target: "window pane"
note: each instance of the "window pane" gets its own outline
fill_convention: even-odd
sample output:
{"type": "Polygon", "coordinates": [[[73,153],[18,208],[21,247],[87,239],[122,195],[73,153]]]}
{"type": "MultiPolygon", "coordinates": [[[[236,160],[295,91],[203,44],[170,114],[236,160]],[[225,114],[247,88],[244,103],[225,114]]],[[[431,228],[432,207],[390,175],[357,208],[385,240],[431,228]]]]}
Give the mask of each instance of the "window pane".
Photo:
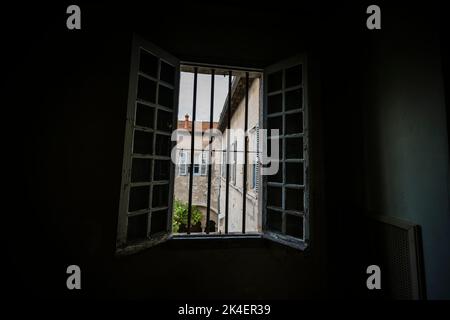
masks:
{"type": "Polygon", "coordinates": [[[271,135],[271,133],[270,129],[279,129],[279,134],[282,135],[283,133],[282,120],[282,116],[279,116],[275,117],[268,117],[267,120],[268,127],[269,131],[268,130],[268,135],[271,135]]]}
{"type": "Polygon", "coordinates": [[[303,211],[303,189],[294,189],[286,188],[285,191],[285,210],[303,211]]]}
{"type": "Polygon", "coordinates": [[[155,160],[154,175],[153,181],[165,180],[169,180],[170,174],[170,160],[155,160]]]}
{"type": "Polygon", "coordinates": [[[133,153],[144,154],[152,154],[153,150],[152,145],[153,147],[153,133],[136,130],[134,132],[133,153]]]}
{"type": "Polygon", "coordinates": [[[293,138],[285,138],[286,148],[286,159],[302,159],[303,157],[303,139],[300,137],[297,137],[293,138]]]}
{"type": "Polygon", "coordinates": [[[288,88],[294,86],[300,85],[302,82],[302,65],[298,65],[293,67],[292,67],[285,70],[285,88],[288,88]]]}
{"type": "Polygon", "coordinates": [[[131,181],[134,182],[146,182],[150,181],[151,161],[150,159],[133,158],[132,163],[132,170],[131,181]]]}
{"type": "Polygon", "coordinates": [[[163,61],[161,61],[161,70],[160,79],[172,85],[174,85],[175,73],[175,68],[172,66],[168,64],[163,61]]]}
{"type": "Polygon", "coordinates": [[[303,238],[303,217],[289,214],[286,214],[286,234],[297,238],[303,238]]]}
{"type": "Polygon", "coordinates": [[[152,235],[159,232],[163,232],[167,230],[168,211],[166,210],[161,210],[157,211],[152,211],[151,216],[150,235],[152,235]]]}
{"type": "Polygon", "coordinates": [[[270,96],[267,97],[268,101],[268,114],[282,112],[282,93],[270,96]]]}
{"type": "Polygon", "coordinates": [[[287,162],[285,163],[286,169],[286,183],[288,184],[292,184],[303,185],[303,164],[301,163],[291,163],[287,162]]]}
{"type": "Polygon", "coordinates": [[[285,111],[302,108],[302,89],[295,89],[297,90],[293,90],[285,92],[285,111]]]}
{"type": "MultiPolygon", "coordinates": [[[[267,175],[267,181],[270,182],[277,182],[282,183],[283,181],[283,162],[278,162],[278,166],[279,165],[277,173],[273,175],[267,175]]],[[[272,164],[271,162],[270,164],[272,164]]]]}
{"type": "Polygon", "coordinates": [[[157,133],[156,138],[155,153],[156,155],[165,156],[170,156],[171,146],[171,138],[170,136],[162,135],[158,135],[157,133]]]}
{"type": "Polygon", "coordinates": [[[149,128],[153,128],[154,126],[154,109],[153,107],[137,103],[136,108],[136,116],[135,123],[137,126],[141,126],[149,128]]]}
{"type": "Polygon", "coordinates": [[[147,51],[141,49],[140,51],[140,55],[139,70],[144,73],[155,78],[157,78],[158,65],[158,58],[154,56],[150,53],[147,51]]]}
{"type": "Polygon", "coordinates": [[[147,209],[149,206],[149,186],[141,186],[137,187],[131,187],[130,189],[129,202],[129,212],[130,212],[142,209],[147,209]]]}
{"type": "Polygon", "coordinates": [[[153,186],[152,201],[152,208],[163,207],[169,206],[168,205],[169,187],[168,183],[164,185],[155,185],[153,186]]]}
{"type": "Polygon", "coordinates": [[[268,91],[269,93],[275,91],[281,90],[282,88],[282,71],[278,71],[278,72],[270,74],[269,73],[268,80],[268,91]]]}
{"type": "Polygon", "coordinates": [[[174,97],[173,90],[162,85],[159,85],[159,93],[158,104],[172,109],[173,107],[173,99],[174,97]]]}
{"type": "Polygon", "coordinates": [[[276,155],[275,152],[272,156],[272,142],[275,144],[277,141],[271,141],[274,140],[278,140],[278,149],[279,150],[278,159],[282,160],[283,158],[283,139],[281,138],[274,138],[272,139],[268,139],[267,146],[267,156],[272,157],[272,158],[277,156],[276,155]]]}
{"type": "Polygon", "coordinates": [[[267,206],[277,207],[281,208],[282,206],[282,191],[281,187],[268,186],[267,189],[267,206]]]}
{"type": "Polygon", "coordinates": [[[141,99],[148,102],[155,103],[156,101],[156,82],[153,81],[146,78],[142,76],[139,76],[138,83],[138,90],[137,95],[138,99],[141,99]]]}
{"type": "Polygon", "coordinates": [[[300,112],[298,113],[286,115],[286,124],[285,133],[286,135],[290,134],[301,133],[303,132],[303,114],[304,113],[300,112]]]}
{"type": "Polygon", "coordinates": [[[133,216],[128,218],[128,223],[127,240],[129,241],[142,239],[146,238],[147,230],[147,214],[140,214],[142,215],[133,216]]]}
{"type": "Polygon", "coordinates": [[[282,213],[280,212],[268,209],[267,210],[267,227],[269,230],[281,232],[282,230],[282,213]]]}
{"type": "Polygon", "coordinates": [[[158,110],[157,117],[157,129],[163,131],[171,132],[172,131],[173,119],[173,113],[162,110],[158,110]]]}

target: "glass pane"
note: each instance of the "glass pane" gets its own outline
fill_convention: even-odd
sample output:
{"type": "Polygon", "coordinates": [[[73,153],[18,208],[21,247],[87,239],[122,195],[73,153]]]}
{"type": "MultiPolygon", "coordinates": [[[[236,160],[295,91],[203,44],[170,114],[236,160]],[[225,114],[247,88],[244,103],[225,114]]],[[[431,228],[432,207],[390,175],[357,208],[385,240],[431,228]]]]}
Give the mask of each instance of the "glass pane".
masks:
{"type": "Polygon", "coordinates": [[[134,132],[133,153],[142,154],[152,154],[153,150],[153,133],[136,130],[134,132]]]}
{"type": "Polygon", "coordinates": [[[268,101],[268,114],[282,112],[282,93],[270,96],[267,97],[268,101]]]}
{"type": "Polygon", "coordinates": [[[151,216],[150,235],[152,235],[159,232],[163,232],[167,231],[168,214],[168,210],[162,210],[158,211],[152,211],[151,216]]]}
{"type": "Polygon", "coordinates": [[[161,70],[160,79],[172,85],[174,85],[175,75],[175,68],[172,66],[168,64],[163,61],[161,61],[161,70]]]}
{"type": "Polygon", "coordinates": [[[278,162],[278,166],[279,165],[277,173],[273,175],[268,175],[267,177],[267,181],[270,182],[279,182],[279,183],[283,182],[283,162],[278,162]]]}
{"type": "Polygon", "coordinates": [[[154,175],[153,180],[156,181],[165,180],[169,180],[170,174],[170,160],[155,160],[154,175]]]}
{"type": "Polygon", "coordinates": [[[151,128],[155,127],[154,126],[154,109],[153,107],[137,103],[136,108],[136,116],[135,123],[137,126],[141,126],[151,128]]]}
{"type": "Polygon", "coordinates": [[[286,184],[292,184],[303,185],[303,164],[301,163],[291,163],[287,162],[285,163],[286,169],[286,184]]]}
{"type": "Polygon", "coordinates": [[[172,109],[173,107],[173,101],[174,95],[173,90],[162,85],[159,85],[159,93],[158,104],[172,109]]]}
{"type": "Polygon", "coordinates": [[[173,113],[162,110],[158,110],[157,123],[157,129],[163,131],[172,132],[173,120],[173,113]]]}
{"type": "Polygon", "coordinates": [[[303,211],[303,189],[294,189],[286,188],[285,191],[285,210],[303,211]]]}
{"type": "Polygon", "coordinates": [[[281,208],[282,206],[282,189],[281,187],[267,186],[267,206],[277,207],[281,208]]]}
{"type": "Polygon", "coordinates": [[[131,187],[130,189],[129,200],[129,212],[130,212],[142,209],[147,209],[149,206],[149,186],[141,186],[137,187],[131,187]]]}
{"type": "Polygon", "coordinates": [[[303,157],[303,138],[299,137],[294,137],[296,138],[285,138],[286,150],[286,159],[302,159],[303,157]]]}
{"type": "Polygon", "coordinates": [[[158,58],[154,56],[150,53],[146,51],[141,49],[140,51],[140,55],[139,70],[144,73],[155,78],[157,78],[158,65],[158,58]]]}
{"type": "Polygon", "coordinates": [[[132,164],[132,169],[131,182],[146,182],[150,181],[151,161],[150,159],[134,158],[133,157],[132,164]]]}
{"type": "Polygon", "coordinates": [[[156,137],[155,153],[156,155],[165,156],[170,156],[171,148],[171,136],[161,135],[157,134],[156,137]]]}
{"type": "Polygon", "coordinates": [[[279,71],[268,75],[268,91],[269,93],[275,91],[281,90],[282,88],[282,71],[279,71]]]}
{"type": "Polygon", "coordinates": [[[298,113],[286,115],[286,122],[285,133],[286,135],[291,134],[302,133],[303,129],[303,114],[304,113],[300,112],[298,113]]]}
{"type": "Polygon", "coordinates": [[[280,212],[268,209],[267,210],[267,227],[269,230],[281,232],[282,230],[282,213],[280,212]]]}
{"type": "Polygon", "coordinates": [[[129,241],[142,239],[146,238],[147,230],[147,214],[140,214],[142,215],[133,216],[128,218],[128,223],[127,240],[129,241]]]}
{"type": "Polygon", "coordinates": [[[286,234],[297,238],[303,238],[303,217],[289,214],[286,214],[286,234]]]}
{"type": "Polygon", "coordinates": [[[152,203],[152,208],[163,207],[167,207],[168,205],[169,187],[168,183],[163,185],[155,185],[153,186],[152,203]]]}
{"type": "Polygon", "coordinates": [[[283,138],[280,138],[276,137],[274,138],[268,139],[267,146],[267,156],[272,157],[272,158],[276,156],[276,154],[273,154],[272,156],[272,141],[275,145],[278,140],[278,151],[279,149],[278,159],[281,160],[283,159],[283,138]],[[273,141],[274,140],[276,141],[273,141]]]}
{"type": "Polygon", "coordinates": [[[267,120],[268,127],[269,131],[268,132],[268,136],[271,135],[270,129],[279,129],[279,134],[281,135],[283,134],[282,117],[283,116],[278,116],[276,117],[268,117],[267,120]]]}
{"type": "Polygon", "coordinates": [[[300,85],[302,82],[302,65],[298,65],[293,67],[292,67],[285,70],[285,88],[288,88],[294,86],[300,85]]]}
{"type": "Polygon", "coordinates": [[[302,108],[302,90],[301,88],[299,89],[293,90],[285,92],[285,111],[302,108]]]}
{"type": "Polygon", "coordinates": [[[137,95],[138,99],[142,99],[142,100],[154,103],[156,102],[156,82],[153,81],[146,78],[142,76],[139,76],[138,83],[138,90],[137,95]]]}

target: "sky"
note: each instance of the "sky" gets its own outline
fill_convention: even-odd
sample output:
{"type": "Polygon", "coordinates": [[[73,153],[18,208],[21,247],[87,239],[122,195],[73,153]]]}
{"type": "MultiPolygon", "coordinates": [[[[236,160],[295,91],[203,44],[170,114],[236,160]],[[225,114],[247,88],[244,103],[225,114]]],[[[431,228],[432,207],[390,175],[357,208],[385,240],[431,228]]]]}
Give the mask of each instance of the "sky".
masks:
{"type": "MultiPolygon", "coordinates": [[[[207,74],[198,74],[197,83],[197,104],[196,121],[209,121],[210,117],[211,84],[211,75],[207,74]]],[[[194,74],[187,72],[181,72],[180,81],[180,89],[178,120],[184,120],[185,114],[189,114],[192,121],[193,91],[194,74]]],[[[214,98],[214,114],[213,118],[217,123],[228,93],[228,76],[220,75],[215,75],[214,98]]]]}

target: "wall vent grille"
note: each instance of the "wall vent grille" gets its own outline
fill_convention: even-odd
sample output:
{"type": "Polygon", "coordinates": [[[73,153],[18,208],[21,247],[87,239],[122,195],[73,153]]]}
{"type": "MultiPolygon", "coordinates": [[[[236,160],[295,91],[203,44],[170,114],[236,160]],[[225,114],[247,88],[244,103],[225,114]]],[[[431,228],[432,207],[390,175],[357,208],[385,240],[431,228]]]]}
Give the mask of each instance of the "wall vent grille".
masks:
{"type": "Polygon", "coordinates": [[[380,216],[372,216],[369,224],[371,256],[379,265],[381,269],[382,279],[382,287],[386,298],[393,299],[425,299],[423,287],[422,248],[419,226],[405,221],[390,217],[380,216]]]}

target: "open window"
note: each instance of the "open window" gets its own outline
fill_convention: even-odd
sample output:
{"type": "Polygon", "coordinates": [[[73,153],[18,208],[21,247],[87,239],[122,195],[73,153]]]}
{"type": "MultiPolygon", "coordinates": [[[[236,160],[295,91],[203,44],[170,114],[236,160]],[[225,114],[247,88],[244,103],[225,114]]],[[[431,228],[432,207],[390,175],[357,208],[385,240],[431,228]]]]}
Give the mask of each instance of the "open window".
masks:
{"type": "Polygon", "coordinates": [[[264,186],[263,208],[264,220],[264,237],[292,246],[302,248],[306,246],[309,236],[309,195],[308,156],[308,109],[305,71],[306,67],[305,57],[298,56],[273,65],[264,70],[264,103],[265,127],[269,129],[279,129],[279,134],[272,137],[268,131],[267,145],[268,153],[270,153],[272,139],[277,139],[279,143],[279,169],[277,173],[263,176],[264,186]]]}
{"type": "Polygon", "coordinates": [[[305,62],[303,57],[297,57],[263,69],[250,69],[194,64],[182,61],[135,35],[132,46],[122,179],[117,238],[117,254],[125,254],[134,252],[173,238],[195,237],[203,238],[231,236],[262,237],[298,248],[304,248],[308,238],[309,207],[308,202],[308,143],[305,62]],[[198,104],[201,96],[198,85],[200,75],[209,79],[210,105],[208,120],[198,126],[200,110],[198,104]],[[192,74],[192,110],[184,110],[180,81],[183,77],[183,72],[192,74]],[[264,176],[264,168],[272,164],[262,163],[263,155],[271,155],[271,142],[276,139],[279,144],[278,171],[264,176]],[[190,137],[180,144],[173,132],[181,127],[190,137]],[[260,135],[260,129],[279,129],[279,135],[260,135]],[[185,205],[176,196],[177,188],[186,193],[185,205]],[[231,129],[244,132],[242,142],[233,134],[231,129]],[[201,202],[204,211],[197,210],[195,201],[201,202]],[[224,87],[221,101],[218,86],[222,83],[224,87]],[[196,133],[201,135],[199,145],[194,142],[196,133]],[[176,219],[181,219],[184,226],[175,225],[176,219]],[[210,129],[220,133],[205,135],[210,129]],[[187,217],[177,216],[181,212],[187,213],[187,217]]]}
{"type": "Polygon", "coordinates": [[[118,251],[134,250],[161,242],[169,237],[171,230],[171,221],[174,166],[171,160],[171,150],[173,146],[171,135],[175,125],[178,102],[179,70],[179,60],[157,47],[136,36],[133,40],[131,61],[125,138],[120,206],[117,239],[117,245],[118,251]]]}

